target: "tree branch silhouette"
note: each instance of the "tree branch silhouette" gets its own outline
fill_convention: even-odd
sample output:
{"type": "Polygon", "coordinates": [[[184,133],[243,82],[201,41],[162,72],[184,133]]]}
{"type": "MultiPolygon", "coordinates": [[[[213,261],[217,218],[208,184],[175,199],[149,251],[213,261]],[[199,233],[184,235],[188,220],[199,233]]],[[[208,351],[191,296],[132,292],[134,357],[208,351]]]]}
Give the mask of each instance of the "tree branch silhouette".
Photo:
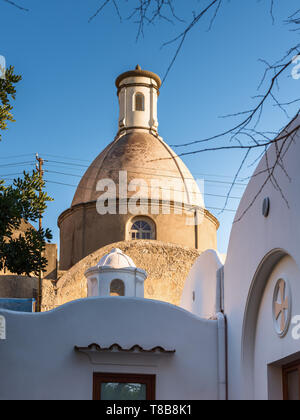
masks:
{"type": "Polygon", "coordinates": [[[14,2],[10,0],[1,0],[3,1],[10,4],[11,5],[19,9],[20,10],[28,12],[30,10],[26,8],[25,8],[14,2]]]}
{"type": "MultiPolygon", "coordinates": [[[[180,150],[186,147],[187,151],[182,151],[179,156],[185,156],[221,150],[240,150],[245,152],[226,199],[224,209],[225,210],[231,193],[237,179],[246,165],[251,166],[257,163],[257,156],[250,164],[251,151],[256,150],[262,150],[260,157],[266,155],[270,146],[275,145],[277,158],[273,166],[267,163],[266,177],[284,198],[284,194],[275,175],[275,168],[279,167],[288,178],[288,170],[284,167],[283,156],[286,144],[294,133],[285,133],[280,130],[276,132],[264,132],[259,129],[266,107],[271,106],[282,111],[285,117],[290,120],[289,110],[300,102],[299,94],[290,100],[280,101],[277,96],[276,89],[279,89],[282,77],[286,76],[290,77],[295,63],[295,57],[300,57],[300,43],[298,39],[293,46],[289,48],[281,59],[271,65],[266,59],[259,60],[266,66],[258,90],[259,94],[254,97],[256,104],[251,109],[243,110],[223,116],[222,118],[238,118],[242,120],[230,128],[220,133],[214,134],[209,137],[171,146],[180,150]],[[221,145],[215,145],[215,141],[222,141],[221,145]],[[261,92],[266,83],[267,87],[261,92]]],[[[175,44],[175,51],[163,78],[163,83],[165,83],[180,54],[189,35],[193,29],[206,24],[206,18],[211,20],[207,31],[211,30],[220,10],[225,4],[224,0],[206,0],[202,6],[202,1],[197,12],[190,10],[193,16],[190,22],[186,22],[176,13],[175,0],[134,0],[125,3],[119,0],[102,0],[94,13],[89,19],[90,23],[96,19],[107,6],[111,5],[121,21],[125,19],[134,22],[137,26],[136,40],[144,36],[146,26],[155,25],[163,21],[175,25],[176,22],[184,25],[184,29],[174,38],[162,44],[162,48],[175,44]],[[124,8],[126,3],[126,13],[124,8]]],[[[300,30],[300,7],[283,21],[297,37],[300,30]]],[[[275,10],[276,2],[272,0],[264,0],[269,6],[270,20],[275,25],[275,10]]],[[[10,0],[2,0],[20,9],[27,10],[10,0]]],[[[299,117],[300,108],[299,107],[295,118],[299,117]]],[[[295,130],[300,130],[298,125],[295,130]]]]}
{"type": "MultiPolygon", "coordinates": [[[[261,81],[258,87],[259,92],[268,79],[268,86],[262,94],[256,95],[257,103],[252,109],[244,110],[224,116],[221,118],[238,117],[243,117],[241,121],[225,131],[206,138],[171,146],[178,149],[186,148],[190,150],[179,153],[180,157],[216,151],[239,150],[246,152],[236,173],[232,184],[229,189],[222,212],[226,209],[231,194],[237,180],[248,161],[252,151],[262,149],[259,159],[264,155],[266,159],[266,179],[249,207],[243,214],[244,216],[252,206],[267,184],[271,182],[274,187],[281,195],[288,206],[288,203],[276,177],[275,173],[276,168],[280,168],[285,175],[289,177],[288,172],[284,165],[283,158],[286,144],[290,145],[294,140],[295,136],[300,128],[298,124],[292,133],[282,131],[267,133],[261,131],[257,128],[262,119],[265,107],[270,104],[283,112],[286,118],[290,119],[288,112],[289,107],[300,102],[300,98],[297,97],[290,101],[282,102],[276,96],[275,88],[279,89],[280,79],[285,75],[290,75],[292,67],[295,62],[295,56],[300,54],[300,42],[291,47],[280,60],[273,64],[269,64],[264,58],[260,60],[266,67],[261,81]],[[274,144],[276,151],[276,159],[271,166],[268,156],[268,148],[274,144]],[[210,144],[219,140],[225,144],[219,146],[214,146],[210,144]]],[[[137,0],[136,5],[127,19],[137,18],[136,23],[138,24],[137,39],[144,35],[145,24],[154,24],[160,19],[174,23],[174,18],[183,20],[175,14],[175,2],[171,0],[137,0]]],[[[163,78],[164,83],[175,64],[187,38],[192,29],[199,25],[201,20],[212,12],[209,30],[211,29],[224,0],[211,0],[197,13],[193,12],[193,19],[176,37],[162,44],[162,48],[177,43],[173,57],[163,78]]],[[[291,26],[291,31],[298,32],[300,28],[300,9],[298,9],[283,22],[291,26]]],[[[275,25],[275,0],[270,0],[270,14],[273,25],[275,25]]],[[[99,12],[113,0],[106,0],[102,5],[99,12]]],[[[298,109],[297,114],[292,121],[298,118],[300,109],[298,109]]],[[[248,166],[252,166],[257,163],[257,159],[248,166]]]]}

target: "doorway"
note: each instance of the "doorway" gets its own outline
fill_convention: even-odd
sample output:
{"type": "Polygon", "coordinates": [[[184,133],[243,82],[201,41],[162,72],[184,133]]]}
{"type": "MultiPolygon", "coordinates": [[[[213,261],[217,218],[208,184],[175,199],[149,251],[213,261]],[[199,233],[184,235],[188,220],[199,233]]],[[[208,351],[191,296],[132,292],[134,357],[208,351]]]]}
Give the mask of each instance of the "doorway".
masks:
{"type": "Polygon", "coordinates": [[[283,399],[286,401],[300,401],[300,359],[298,361],[283,367],[283,399]]]}

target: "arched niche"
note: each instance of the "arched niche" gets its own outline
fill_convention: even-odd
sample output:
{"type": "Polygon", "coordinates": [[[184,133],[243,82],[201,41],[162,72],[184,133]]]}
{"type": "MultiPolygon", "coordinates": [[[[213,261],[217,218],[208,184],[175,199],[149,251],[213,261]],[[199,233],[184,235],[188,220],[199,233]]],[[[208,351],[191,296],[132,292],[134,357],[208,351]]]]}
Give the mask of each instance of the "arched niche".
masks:
{"type": "Polygon", "coordinates": [[[259,311],[261,304],[264,292],[270,277],[274,269],[280,262],[283,258],[290,255],[285,250],[281,249],[274,249],[264,257],[259,266],[253,279],[249,292],[244,316],[242,340],[242,364],[241,362],[244,387],[244,394],[245,398],[252,400],[254,399],[254,359],[255,347],[256,329],[259,311]]]}
{"type": "Polygon", "coordinates": [[[110,287],[110,296],[117,296],[124,297],[125,295],[125,284],[122,280],[118,279],[115,279],[111,282],[110,287]]]}

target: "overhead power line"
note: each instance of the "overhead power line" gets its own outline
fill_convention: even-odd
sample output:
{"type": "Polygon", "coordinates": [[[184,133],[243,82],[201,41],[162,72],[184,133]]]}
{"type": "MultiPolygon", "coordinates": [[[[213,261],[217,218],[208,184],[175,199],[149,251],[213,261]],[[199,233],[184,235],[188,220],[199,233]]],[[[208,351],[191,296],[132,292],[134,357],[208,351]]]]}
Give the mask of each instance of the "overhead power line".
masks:
{"type": "MultiPolygon", "coordinates": [[[[160,169],[158,173],[158,168],[151,168],[139,167],[135,166],[135,169],[141,169],[145,174],[147,170],[149,175],[155,175],[159,174],[159,176],[171,177],[175,176],[170,174],[173,174],[171,173],[178,174],[178,170],[164,170],[160,169]],[[148,172],[153,170],[154,174],[150,173],[148,172]]],[[[52,164],[52,163],[64,166],[72,166],[86,168],[93,168],[97,169],[98,167],[100,170],[100,167],[92,164],[90,165],[86,165],[75,163],[50,160],[46,160],[46,162],[52,164]]],[[[205,176],[221,178],[225,178],[234,180],[234,177],[229,176],[227,175],[211,174],[199,173],[193,172],[193,180],[195,175],[201,176],[205,176]]],[[[242,186],[246,186],[248,185],[244,183],[242,184],[238,184],[242,186]]],[[[242,178],[241,178],[236,181],[238,181],[242,180],[242,178]]],[[[130,172],[134,172],[132,171],[127,171],[130,172]]],[[[136,173],[140,173],[138,172],[136,171],[136,173]]],[[[189,179],[188,177],[185,179],[189,179]]],[[[177,174],[176,179],[178,176],[177,174]]],[[[229,183],[230,185],[230,182],[226,182],[229,183]]]]}
{"type": "Polygon", "coordinates": [[[36,155],[33,153],[30,153],[26,154],[19,155],[7,156],[0,156],[1,161],[2,160],[9,159],[15,159],[22,158],[30,156],[34,157],[32,156],[36,155]]]}
{"type": "Polygon", "coordinates": [[[10,174],[0,175],[0,178],[4,178],[10,176],[20,176],[24,174],[22,173],[14,173],[10,174]]]}
{"type": "MultiPolygon", "coordinates": [[[[89,165],[90,160],[51,154],[45,154],[45,156],[61,159],[61,161],[48,159],[44,161],[51,165],[60,165],[64,167],[84,168],[86,169],[93,168],[93,164],[89,165]],[[88,164],[83,164],[84,161],[88,164]],[[69,159],[69,162],[65,161],[69,159]],[[82,163],[75,163],[80,162],[82,163]]],[[[205,178],[206,182],[218,184],[224,183],[225,184],[231,185],[234,178],[235,177],[227,175],[221,174],[210,174],[197,172],[193,172],[193,178],[197,176],[204,177],[214,177],[222,179],[223,181],[205,178]],[[230,181],[225,181],[224,179],[228,179],[230,181]]],[[[173,171],[169,169],[160,169],[159,174],[160,177],[164,176],[170,178],[175,176],[171,174],[176,174],[179,172],[176,170],[173,171]]],[[[0,164],[0,167],[12,167],[22,165],[34,165],[33,161],[28,162],[14,162],[6,164],[0,164]]],[[[30,153],[26,154],[0,157],[1,160],[14,159],[30,156],[35,156],[35,153],[30,153]]],[[[247,178],[239,178],[235,184],[235,186],[241,187],[245,187],[248,185],[244,183],[247,178]]],[[[148,175],[152,175],[151,171],[153,171],[156,176],[157,174],[157,168],[151,168],[147,167],[146,172],[148,175]]],[[[135,166],[135,169],[140,169],[145,171],[145,167],[139,167],[135,166]]],[[[67,175],[81,177],[81,173],[80,175],[66,174],[67,175]]],[[[179,177],[177,175],[175,178],[179,177]]],[[[189,179],[188,177],[185,179],[189,179]]]]}
{"type": "Polygon", "coordinates": [[[48,154],[44,154],[44,156],[52,157],[54,158],[70,160],[72,161],[85,162],[89,163],[90,161],[91,160],[83,159],[75,158],[63,156],[48,154]]]}
{"type": "Polygon", "coordinates": [[[17,162],[6,164],[1,164],[0,167],[11,167],[23,165],[35,165],[35,162],[33,161],[25,161],[21,162],[17,162]]]}
{"type": "Polygon", "coordinates": [[[209,210],[214,210],[224,212],[224,211],[236,213],[237,210],[231,209],[216,208],[214,207],[205,207],[209,210]]]}
{"type": "MultiPolygon", "coordinates": [[[[239,200],[242,198],[233,196],[227,197],[227,195],[214,194],[208,193],[202,193],[200,192],[200,196],[201,195],[220,198],[227,198],[232,199],[239,200]]],[[[75,176],[82,177],[78,175],[68,174],[64,173],[55,171],[45,170],[45,172],[49,173],[71,176],[75,176]]],[[[95,188],[89,188],[81,187],[77,185],[68,184],[64,184],[75,188],[79,187],[78,188],[89,190],[93,190],[95,188]]],[[[160,187],[161,190],[169,190],[169,188],[166,188],[160,187]]],[[[176,192],[182,192],[179,190],[173,190],[176,192]]],[[[199,194],[199,193],[193,192],[190,193],[195,194],[199,194]]],[[[59,183],[62,184],[63,186],[63,183],[59,183]]]]}
{"type": "MultiPolygon", "coordinates": [[[[75,188],[78,188],[86,190],[93,190],[91,189],[90,189],[82,187],[78,187],[75,185],[64,183],[63,183],[56,181],[48,180],[44,180],[46,183],[55,184],[63,186],[67,186],[75,188]]],[[[207,209],[212,210],[223,211],[232,212],[236,212],[236,210],[232,209],[223,209],[214,207],[210,207],[206,206],[207,209]]],[[[228,197],[224,197],[222,198],[226,198],[228,197]]]]}
{"type": "MultiPolygon", "coordinates": [[[[169,173],[176,173],[176,171],[167,170],[163,171],[166,173],[157,172],[157,168],[148,168],[146,169],[141,167],[145,175],[169,178],[182,179],[181,177],[172,175],[169,173]],[[148,171],[154,171],[152,173],[148,171]]],[[[43,160],[49,164],[61,165],[66,167],[81,168],[89,168],[93,165],[86,165],[79,163],[51,160],[43,160]]],[[[35,166],[35,161],[22,161],[20,162],[15,162],[4,164],[0,164],[0,168],[8,168],[23,165],[35,166]]],[[[208,197],[240,200],[241,197],[232,196],[228,197],[227,195],[207,193],[201,194],[208,197]]],[[[207,183],[219,185],[231,185],[232,182],[206,178],[203,180],[207,183]]],[[[45,170],[45,172],[60,175],[82,178],[83,174],[76,174],[49,170],[45,170]]],[[[76,185],[55,181],[49,180],[45,180],[45,182],[53,184],[75,188],[80,188],[87,189],[87,188],[76,185]]],[[[13,181],[15,178],[7,178],[13,176],[20,176],[24,173],[9,173],[11,174],[0,175],[0,178],[4,179],[7,181],[13,181]]],[[[86,160],[82,159],[62,157],[55,155],[46,154],[46,156],[50,156],[59,158],[72,160],[80,162],[89,162],[86,160]]],[[[203,176],[215,176],[219,178],[224,178],[231,179],[231,177],[225,175],[201,174],[203,176]]],[[[2,157],[2,159],[17,158],[28,156],[32,156],[34,154],[27,154],[25,155],[7,157],[2,157]]],[[[247,184],[237,182],[234,186],[242,187],[246,187],[247,184]]],[[[207,207],[205,208],[212,210],[221,211],[224,210],[216,207],[207,207]]],[[[127,171],[128,173],[137,174],[141,173],[137,171],[127,171]]],[[[233,209],[224,209],[228,212],[237,212],[233,209]]],[[[190,179],[194,180],[194,177],[185,179],[190,179]]]]}
{"type": "MultiPolygon", "coordinates": [[[[182,177],[171,175],[166,175],[161,173],[156,170],[156,173],[146,172],[150,170],[147,167],[146,171],[143,167],[143,174],[152,176],[163,177],[171,179],[183,179],[182,177]]],[[[232,185],[232,182],[227,181],[223,181],[208,179],[204,179],[205,182],[220,184],[223,184],[232,185]]],[[[82,175],[80,174],[62,173],[59,174],[77,177],[82,177],[82,175]]],[[[72,164],[70,163],[65,163],[53,161],[46,161],[44,162],[54,163],[58,163],[63,165],[72,166],[72,164]]],[[[235,186],[244,187],[248,186],[247,185],[246,183],[241,183],[237,182],[236,181],[235,186]]],[[[128,173],[134,174],[141,175],[140,171],[127,170],[128,173]]],[[[74,165],[77,167],[81,167],[92,168],[92,166],[88,166],[77,164],[74,165]]],[[[190,177],[184,177],[185,180],[195,180],[194,176],[190,177]]],[[[119,170],[117,169],[110,169],[110,172],[119,172],[119,170]]]]}

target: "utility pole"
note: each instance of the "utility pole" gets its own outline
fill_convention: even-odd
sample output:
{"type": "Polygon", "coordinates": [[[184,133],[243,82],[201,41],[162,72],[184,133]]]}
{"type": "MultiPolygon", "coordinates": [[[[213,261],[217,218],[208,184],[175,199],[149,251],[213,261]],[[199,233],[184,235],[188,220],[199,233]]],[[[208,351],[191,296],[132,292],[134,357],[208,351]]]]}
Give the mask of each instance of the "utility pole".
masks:
{"type": "MultiPolygon", "coordinates": [[[[42,296],[42,273],[41,269],[39,273],[38,286],[37,306],[37,312],[41,312],[42,296]]],[[[36,168],[39,173],[40,181],[41,179],[42,182],[44,173],[43,169],[43,166],[44,162],[42,158],[41,159],[37,153],[36,155],[36,159],[38,163],[37,162],[36,168]]],[[[39,230],[43,229],[42,228],[42,215],[40,212],[39,223],[39,230]]],[[[42,194],[42,187],[40,186],[39,193],[40,198],[42,194]]]]}

